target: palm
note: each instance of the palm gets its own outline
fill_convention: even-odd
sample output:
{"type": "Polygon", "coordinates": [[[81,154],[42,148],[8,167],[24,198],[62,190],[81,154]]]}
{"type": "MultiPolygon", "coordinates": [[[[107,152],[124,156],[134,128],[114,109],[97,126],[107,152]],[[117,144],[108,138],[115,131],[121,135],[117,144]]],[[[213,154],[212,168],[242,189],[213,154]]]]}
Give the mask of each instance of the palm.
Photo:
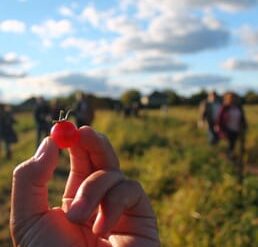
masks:
{"type": "Polygon", "coordinates": [[[50,210],[43,216],[37,219],[37,221],[25,232],[23,234],[27,239],[21,240],[28,246],[35,246],[39,247],[43,246],[54,247],[58,246],[67,247],[75,246],[78,247],[106,247],[117,246],[121,247],[138,246],[157,246],[156,242],[150,239],[134,235],[126,234],[126,232],[132,232],[134,229],[129,229],[125,227],[122,229],[122,233],[118,231],[114,235],[110,234],[107,238],[96,237],[89,226],[83,226],[76,224],[71,223],[61,209],[55,208],[57,209],[50,210]],[[42,242],[42,239],[49,239],[49,242],[42,242]],[[42,229],[46,229],[46,231],[42,231],[42,229]],[[54,236],[53,238],[50,236],[54,236]]]}

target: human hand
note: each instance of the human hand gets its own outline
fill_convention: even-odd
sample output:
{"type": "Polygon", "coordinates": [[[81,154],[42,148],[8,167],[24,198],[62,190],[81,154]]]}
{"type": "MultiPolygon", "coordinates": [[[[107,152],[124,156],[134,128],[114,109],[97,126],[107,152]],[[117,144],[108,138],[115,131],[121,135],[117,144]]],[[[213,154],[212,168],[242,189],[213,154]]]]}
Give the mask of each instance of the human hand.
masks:
{"type": "Polygon", "coordinates": [[[102,135],[98,134],[89,127],[84,127],[80,130],[80,141],[69,150],[71,165],[71,169],[63,198],[62,208],[49,208],[47,184],[51,178],[58,162],[58,148],[50,138],[46,138],[42,143],[35,156],[19,165],[14,171],[12,193],[10,227],[14,246],[25,247],[93,247],[159,247],[159,241],[155,217],[145,194],[138,183],[125,178],[119,168],[119,162],[108,140],[102,135]]]}

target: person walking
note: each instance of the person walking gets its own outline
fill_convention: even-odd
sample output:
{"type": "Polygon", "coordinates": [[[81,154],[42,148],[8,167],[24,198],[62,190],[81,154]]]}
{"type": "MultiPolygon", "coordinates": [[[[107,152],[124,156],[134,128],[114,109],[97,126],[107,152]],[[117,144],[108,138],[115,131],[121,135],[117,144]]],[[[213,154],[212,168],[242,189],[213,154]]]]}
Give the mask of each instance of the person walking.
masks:
{"type": "Polygon", "coordinates": [[[229,92],[223,95],[223,105],[220,112],[218,120],[218,128],[220,133],[224,136],[225,136],[228,142],[228,157],[233,159],[235,147],[238,139],[243,135],[245,135],[245,132],[247,128],[247,123],[245,115],[243,108],[238,99],[237,95],[231,92],[229,92]]]}
{"type": "Polygon", "coordinates": [[[77,92],[76,97],[76,102],[73,110],[74,112],[74,113],[76,124],[78,128],[85,125],[90,126],[91,126],[94,119],[94,110],[89,98],[85,93],[81,92],[77,92]]]}
{"type": "Polygon", "coordinates": [[[218,118],[219,113],[222,105],[216,92],[215,91],[211,91],[208,95],[206,100],[201,103],[200,108],[201,115],[200,126],[204,126],[205,122],[207,122],[208,128],[208,139],[210,144],[217,144],[219,140],[219,136],[217,131],[216,129],[216,125],[218,118]]]}
{"type": "Polygon", "coordinates": [[[2,114],[1,119],[1,129],[2,135],[1,133],[3,144],[4,144],[5,154],[5,158],[9,160],[12,159],[12,151],[11,146],[12,144],[17,142],[18,140],[16,132],[14,128],[14,123],[15,125],[16,121],[13,115],[12,110],[10,105],[4,105],[2,114]]]}
{"type": "Polygon", "coordinates": [[[51,111],[50,107],[43,97],[38,97],[36,101],[36,106],[34,112],[34,117],[36,125],[36,145],[37,147],[40,143],[43,137],[47,136],[49,133],[51,125],[51,111]]]}

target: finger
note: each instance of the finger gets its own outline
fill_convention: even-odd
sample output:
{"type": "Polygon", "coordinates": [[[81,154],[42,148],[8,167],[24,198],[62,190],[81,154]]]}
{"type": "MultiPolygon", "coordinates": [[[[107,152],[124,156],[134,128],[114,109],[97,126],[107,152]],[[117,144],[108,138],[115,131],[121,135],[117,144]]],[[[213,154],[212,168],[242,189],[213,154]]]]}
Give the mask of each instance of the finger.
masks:
{"type": "Polygon", "coordinates": [[[14,224],[25,221],[30,218],[36,215],[44,213],[48,210],[48,194],[47,183],[51,177],[56,166],[58,161],[58,149],[54,142],[50,138],[46,138],[41,144],[36,153],[32,158],[28,160],[17,166],[13,173],[12,195],[11,206],[11,223],[14,224]]]}
{"type": "Polygon", "coordinates": [[[109,190],[104,199],[101,205],[101,209],[97,217],[93,226],[93,232],[98,235],[104,235],[112,231],[119,231],[123,232],[132,233],[132,230],[138,234],[141,232],[145,232],[145,225],[137,223],[137,221],[141,222],[142,220],[146,221],[155,221],[155,217],[149,202],[141,187],[136,181],[126,180],[109,190]],[[124,213],[125,217],[129,217],[132,219],[125,225],[118,222],[124,217],[121,217],[124,213]]]}
{"type": "Polygon", "coordinates": [[[68,217],[71,221],[82,224],[86,224],[91,215],[93,214],[109,189],[110,189],[122,181],[124,178],[123,174],[119,171],[111,171],[99,170],[94,173],[87,178],[80,186],[73,202],[70,209],[67,214],[68,217]]]}
{"type": "MultiPolygon", "coordinates": [[[[98,133],[91,128],[87,126],[83,126],[79,131],[80,135],[80,140],[79,144],[83,150],[87,152],[89,156],[89,158],[92,164],[92,169],[94,170],[105,169],[115,168],[119,167],[119,162],[117,157],[112,146],[107,138],[102,134],[98,133]]],[[[72,147],[71,149],[71,153],[76,154],[76,147],[72,147]]]]}
{"type": "Polygon", "coordinates": [[[69,175],[67,180],[63,197],[62,202],[62,209],[66,212],[68,211],[73,200],[79,187],[86,177],[88,177],[91,173],[93,169],[89,157],[88,152],[84,150],[84,149],[80,144],[76,144],[74,147],[69,150],[70,162],[70,170],[69,175]]]}
{"type": "Polygon", "coordinates": [[[71,164],[71,168],[68,180],[66,185],[65,192],[63,198],[63,210],[67,211],[81,183],[93,172],[100,169],[116,169],[119,167],[119,163],[114,151],[112,147],[107,138],[102,135],[97,133],[91,127],[83,126],[79,131],[80,141],[73,146],[69,151],[71,164]]]}

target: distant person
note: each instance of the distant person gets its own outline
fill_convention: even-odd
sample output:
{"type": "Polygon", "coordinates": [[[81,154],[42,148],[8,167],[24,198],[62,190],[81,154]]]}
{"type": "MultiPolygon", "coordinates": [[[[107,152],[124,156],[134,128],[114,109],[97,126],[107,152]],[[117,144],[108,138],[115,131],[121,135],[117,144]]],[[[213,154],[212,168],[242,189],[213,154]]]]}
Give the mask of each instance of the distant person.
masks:
{"type": "Polygon", "coordinates": [[[51,120],[59,120],[60,114],[61,111],[64,110],[59,100],[57,99],[53,99],[50,103],[50,110],[51,120]]]}
{"type": "Polygon", "coordinates": [[[113,107],[113,110],[118,114],[120,114],[122,112],[123,108],[121,104],[117,103],[115,103],[113,107]]]}
{"type": "Polygon", "coordinates": [[[1,115],[1,135],[4,146],[5,151],[5,155],[6,159],[10,160],[12,157],[12,151],[11,146],[12,144],[17,142],[18,140],[16,132],[14,128],[14,123],[15,125],[16,121],[13,115],[11,106],[9,105],[5,105],[3,108],[1,115]]]}
{"type": "Polygon", "coordinates": [[[89,98],[86,94],[82,92],[78,92],[76,95],[76,102],[73,110],[77,127],[80,127],[86,125],[91,126],[94,119],[94,110],[89,98]]]}
{"type": "Polygon", "coordinates": [[[219,115],[218,124],[219,131],[225,136],[228,142],[228,156],[233,159],[233,154],[236,144],[237,140],[245,133],[247,126],[247,124],[244,111],[239,101],[237,96],[233,93],[229,92],[224,95],[223,100],[223,105],[219,115]]]}
{"type": "Polygon", "coordinates": [[[201,103],[200,107],[201,115],[200,126],[203,126],[206,122],[208,126],[208,134],[209,142],[212,144],[217,144],[219,140],[219,136],[217,131],[216,129],[216,125],[218,118],[222,105],[216,92],[215,91],[211,91],[208,95],[206,100],[201,103]]]}
{"type": "Polygon", "coordinates": [[[140,104],[137,102],[132,102],[134,103],[124,105],[123,108],[123,117],[139,117],[140,109],[140,104]]]}
{"type": "Polygon", "coordinates": [[[129,105],[125,105],[124,107],[123,105],[123,117],[127,118],[128,117],[131,115],[131,107],[129,105]]]}
{"type": "Polygon", "coordinates": [[[163,118],[167,118],[168,114],[168,111],[169,109],[167,104],[162,104],[160,108],[161,115],[163,118]]]}
{"type": "Polygon", "coordinates": [[[140,108],[140,104],[137,102],[133,102],[131,106],[131,115],[134,117],[139,117],[140,108]]]}
{"type": "Polygon", "coordinates": [[[45,100],[43,97],[38,97],[36,100],[36,104],[34,112],[34,117],[36,125],[36,136],[37,134],[36,141],[36,145],[38,146],[42,139],[49,134],[50,129],[51,125],[51,110],[49,105],[45,100]]]}

